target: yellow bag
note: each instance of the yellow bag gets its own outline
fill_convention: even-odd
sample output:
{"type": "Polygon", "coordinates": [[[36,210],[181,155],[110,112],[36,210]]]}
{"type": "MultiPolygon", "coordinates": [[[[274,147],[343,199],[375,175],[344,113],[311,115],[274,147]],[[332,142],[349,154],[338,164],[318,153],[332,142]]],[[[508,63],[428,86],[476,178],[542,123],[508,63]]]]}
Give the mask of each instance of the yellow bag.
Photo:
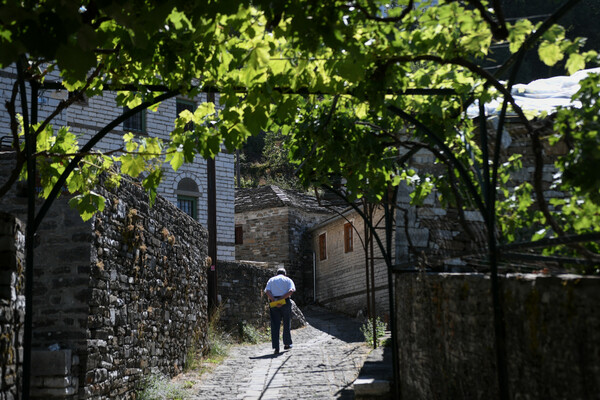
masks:
{"type": "Polygon", "coordinates": [[[279,299],[281,300],[276,300],[269,303],[269,304],[271,308],[277,307],[279,305],[285,305],[286,301],[285,299],[279,299]]]}

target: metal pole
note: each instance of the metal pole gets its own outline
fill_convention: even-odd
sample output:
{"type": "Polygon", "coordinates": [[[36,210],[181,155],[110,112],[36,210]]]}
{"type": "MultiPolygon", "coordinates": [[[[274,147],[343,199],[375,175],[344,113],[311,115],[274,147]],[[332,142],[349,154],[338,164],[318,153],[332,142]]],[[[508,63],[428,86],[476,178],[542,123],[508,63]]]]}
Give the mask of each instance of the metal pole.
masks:
{"type": "Polygon", "coordinates": [[[236,149],[236,166],[237,184],[237,188],[240,188],[241,186],[241,175],[240,156],[240,150],[238,149],[236,149]]]}
{"type": "Polygon", "coordinates": [[[314,252],[312,253],[313,259],[313,303],[317,304],[316,303],[317,295],[316,273],[316,253],[314,252]]]}
{"type": "Polygon", "coordinates": [[[30,391],[31,361],[32,339],[32,314],[34,253],[35,231],[35,206],[36,164],[33,156],[36,148],[36,141],[29,124],[37,123],[37,95],[38,87],[36,82],[30,82],[31,88],[31,121],[29,118],[27,96],[25,83],[24,70],[25,66],[22,58],[17,64],[18,76],[21,98],[21,103],[25,133],[25,142],[27,166],[27,196],[28,194],[27,209],[26,248],[25,283],[25,313],[23,346],[24,346],[22,380],[22,386],[23,399],[28,399],[30,391]]]}
{"type": "MultiPolygon", "coordinates": [[[[365,239],[364,243],[365,259],[366,286],[367,311],[367,319],[370,318],[372,314],[370,296],[370,289],[369,266],[369,248],[368,244],[369,240],[369,230],[367,222],[363,220],[364,226],[364,231],[365,239]]],[[[367,208],[367,204],[365,201],[364,206],[364,213],[366,217],[368,211],[367,208]]]]}
{"type": "MultiPolygon", "coordinates": [[[[375,276],[374,271],[375,267],[374,262],[374,234],[372,233],[369,239],[370,252],[371,284],[371,295],[372,317],[373,339],[373,349],[377,348],[377,329],[376,312],[375,289],[375,276]]],[[[371,224],[373,224],[374,208],[371,204],[369,207],[369,219],[371,220],[371,224]]],[[[377,229],[374,225],[372,229],[377,229]]]]}
{"type": "Polygon", "coordinates": [[[399,375],[399,362],[397,336],[394,299],[394,289],[392,271],[391,259],[393,220],[392,213],[395,207],[397,197],[394,188],[390,186],[388,189],[388,200],[385,204],[385,217],[387,265],[388,289],[388,295],[390,315],[390,323],[392,342],[393,377],[392,392],[393,398],[400,398],[399,375]]]}
{"type": "MultiPolygon", "coordinates": [[[[500,400],[509,400],[509,394],[508,371],[506,352],[506,339],[504,313],[498,275],[497,244],[495,233],[495,201],[496,192],[494,187],[490,183],[489,157],[485,111],[483,104],[480,101],[480,133],[484,176],[483,183],[483,190],[486,218],[485,218],[488,235],[488,253],[490,264],[490,270],[493,312],[493,317],[495,337],[496,362],[499,396],[500,400]]],[[[495,145],[499,146],[500,142],[495,145]]]]}
{"type": "MultiPolygon", "coordinates": [[[[209,313],[212,313],[218,305],[217,282],[217,236],[216,181],[216,171],[215,158],[206,159],[207,163],[207,217],[208,239],[208,255],[212,260],[211,264],[208,268],[207,274],[208,294],[208,303],[209,313]]],[[[215,103],[215,97],[214,93],[207,93],[207,101],[215,103]]]]}

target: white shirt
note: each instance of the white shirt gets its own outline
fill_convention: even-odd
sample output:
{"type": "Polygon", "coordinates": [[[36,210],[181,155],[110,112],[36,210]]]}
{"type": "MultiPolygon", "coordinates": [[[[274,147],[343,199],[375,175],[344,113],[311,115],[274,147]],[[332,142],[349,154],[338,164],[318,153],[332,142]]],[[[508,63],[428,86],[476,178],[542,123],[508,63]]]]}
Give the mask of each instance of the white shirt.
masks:
{"type": "Polygon", "coordinates": [[[291,290],[295,291],[296,290],[293,280],[284,275],[280,274],[269,279],[265,288],[265,292],[270,291],[272,295],[276,298],[282,296],[291,290]]]}

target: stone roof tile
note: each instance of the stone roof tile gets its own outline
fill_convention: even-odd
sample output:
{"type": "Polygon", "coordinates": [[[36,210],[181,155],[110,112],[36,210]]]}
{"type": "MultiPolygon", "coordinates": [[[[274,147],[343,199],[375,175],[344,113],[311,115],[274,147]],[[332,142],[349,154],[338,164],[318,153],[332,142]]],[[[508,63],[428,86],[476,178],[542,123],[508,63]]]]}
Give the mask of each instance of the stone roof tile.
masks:
{"type": "Polygon", "coordinates": [[[326,213],[333,213],[331,209],[326,207],[323,201],[319,204],[318,200],[313,196],[296,190],[284,189],[274,185],[268,185],[255,188],[237,188],[235,194],[235,213],[279,207],[292,207],[309,212],[326,213]]]}

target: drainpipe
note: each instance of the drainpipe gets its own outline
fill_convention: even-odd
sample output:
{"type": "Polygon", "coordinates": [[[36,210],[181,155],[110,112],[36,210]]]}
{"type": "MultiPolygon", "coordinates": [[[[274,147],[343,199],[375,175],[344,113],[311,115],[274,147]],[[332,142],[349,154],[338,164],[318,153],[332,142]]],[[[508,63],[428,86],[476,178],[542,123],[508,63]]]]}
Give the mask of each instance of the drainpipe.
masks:
{"type": "Polygon", "coordinates": [[[238,149],[236,149],[236,162],[237,188],[241,188],[241,175],[240,156],[240,150],[238,149]]]}
{"type": "Polygon", "coordinates": [[[314,252],[312,253],[313,257],[313,303],[317,304],[316,303],[316,288],[317,290],[316,283],[316,253],[314,252]]]}

